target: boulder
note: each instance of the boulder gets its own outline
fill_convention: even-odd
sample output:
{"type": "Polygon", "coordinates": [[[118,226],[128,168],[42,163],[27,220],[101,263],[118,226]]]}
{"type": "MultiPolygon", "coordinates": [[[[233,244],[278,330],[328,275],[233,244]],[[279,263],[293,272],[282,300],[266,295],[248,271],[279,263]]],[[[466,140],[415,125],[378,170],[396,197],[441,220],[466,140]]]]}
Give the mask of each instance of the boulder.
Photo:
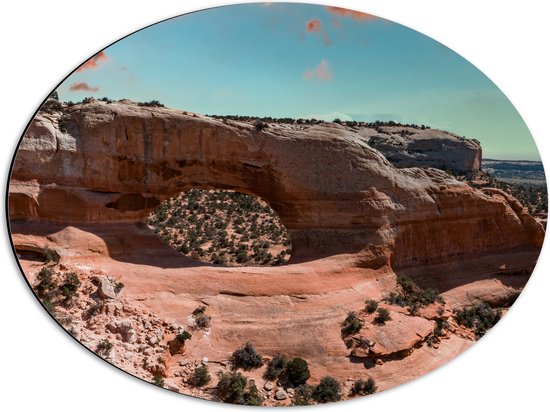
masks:
{"type": "Polygon", "coordinates": [[[108,325],[107,324],[107,329],[115,333],[119,334],[124,342],[133,343],[136,339],[136,332],[134,329],[131,321],[127,319],[123,320],[117,321],[108,325]]]}
{"type": "Polygon", "coordinates": [[[117,294],[115,290],[115,284],[113,280],[105,276],[101,276],[99,279],[99,283],[97,292],[99,296],[103,299],[116,299],[117,294]]]}
{"type": "Polygon", "coordinates": [[[285,400],[287,397],[287,393],[282,389],[278,389],[275,394],[275,399],[278,400],[285,400]]]}

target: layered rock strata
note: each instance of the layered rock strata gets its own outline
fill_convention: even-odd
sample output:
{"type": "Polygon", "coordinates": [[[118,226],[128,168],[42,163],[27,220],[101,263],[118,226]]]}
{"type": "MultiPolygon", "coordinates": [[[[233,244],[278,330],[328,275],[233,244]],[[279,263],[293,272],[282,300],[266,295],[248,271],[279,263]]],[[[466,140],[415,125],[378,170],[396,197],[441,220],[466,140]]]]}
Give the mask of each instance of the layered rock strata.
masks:
{"type": "MultiPolygon", "coordinates": [[[[22,140],[15,159],[10,183],[9,206],[10,218],[73,224],[143,221],[150,210],[166,198],[193,187],[231,189],[260,196],[277,212],[292,238],[294,260],[344,253],[356,254],[356,265],[376,268],[389,264],[396,268],[436,263],[517,247],[541,247],[545,231],[514,198],[498,190],[476,190],[439,169],[395,166],[395,152],[388,149],[388,135],[378,136],[373,129],[348,127],[336,124],[294,125],[272,123],[260,130],[252,124],[211,118],[170,109],[141,107],[128,101],[109,103],[94,101],[63,109],[62,113],[40,114],[32,121],[22,140]]],[[[477,143],[441,131],[419,130],[416,135],[411,131],[397,144],[412,148],[415,159],[422,148],[452,147],[452,154],[466,161],[460,168],[479,168],[481,152],[477,143]]],[[[437,166],[446,159],[442,151],[432,151],[437,166]]],[[[416,164],[409,159],[400,163],[416,164]]]]}

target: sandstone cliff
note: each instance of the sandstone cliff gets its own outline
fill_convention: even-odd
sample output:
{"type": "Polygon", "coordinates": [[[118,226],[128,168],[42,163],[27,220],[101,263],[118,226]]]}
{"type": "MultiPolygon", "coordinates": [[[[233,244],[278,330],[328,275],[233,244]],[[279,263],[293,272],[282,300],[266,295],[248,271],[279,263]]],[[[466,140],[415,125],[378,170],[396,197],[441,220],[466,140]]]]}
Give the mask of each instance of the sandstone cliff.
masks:
{"type": "Polygon", "coordinates": [[[400,166],[409,165],[441,165],[455,162],[459,169],[479,169],[481,152],[477,143],[435,130],[410,131],[400,140],[391,141],[397,131],[389,129],[382,138],[372,129],[355,129],[336,124],[302,125],[272,124],[260,131],[251,124],[211,118],[170,109],[142,107],[128,101],[109,103],[94,101],[64,109],[62,113],[40,114],[31,122],[17,153],[10,182],[9,211],[11,219],[34,219],[65,224],[142,221],[151,209],[164,199],[192,187],[231,189],[257,195],[265,199],[278,214],[291,235],[295,260],[338,253],[356,253],[358,265],[378,267],[391,263],[393,267],[404,267],[460,259],[466,256],[524,246],[541,247],[545,231],[515,199],[497,190],[475,190],[439,169],[400,166]]]}
{"type": "Polygon", "coordinates": [[[482,153],[481,146],[477,140],[464,138],[448,132],[432,129],[422,129],[396,126],[390,127],[378,127],[382,134],[372,129],[363,129],[359,133],[367,137],[369,145],[382,153],[394,166],[403,168],[408,167],[433,167],[454,172],[463,173],[477,171],[481,169],[482,153]]]}

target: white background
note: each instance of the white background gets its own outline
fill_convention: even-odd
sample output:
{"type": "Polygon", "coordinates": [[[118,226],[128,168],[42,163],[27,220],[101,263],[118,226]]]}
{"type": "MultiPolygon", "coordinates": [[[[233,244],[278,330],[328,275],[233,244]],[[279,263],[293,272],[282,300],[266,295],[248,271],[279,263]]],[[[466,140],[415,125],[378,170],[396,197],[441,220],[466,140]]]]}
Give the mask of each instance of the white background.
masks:
{"type": "MultiPolygon", "coordinates": [[[[4,410],[34,408],[63,411],[129,410],[134,411],[239,409],[176,395],[147,384],[118,371],[82,348],[67,335],[48,317],[32,295],[18,270],[11,252],[6,228],[3,221],[0,254],[3,269],[0,278],[0,343],[1,369],[0,404],[4,410]]],[[[159,1],[142,3],[124,0],[66,1],[29,1],[2,1],[0,16],[2,57],[0,67],[1,94],[0,191],[5,194],[9,165],[17,142],[35,109],[64,76],[95,52],[122,36],[151,23],[191,10],[225,3],[220,1],[159,1]]],[[[489,334],[466,353],[430,374],[390,391],[363,399],[325,406],[325,410],[335,409],[351,411],[357,408],[390,411],[454,411],[491,409],[501,412],[522,409],[533,411],[548,410],[549,341],[549,325],[546,315],[550,293],[548,243],[529,284],[510,312],[489,334]]],[[[547,164],[550,156],[548,104],[550,93],[548,47],[550,28],[545,2],[538,0],[509,1],[503,0],[463,1],[420,0],[340,1],[336,5],[363,10],[404,24],[436,39],[462,55],[484,72],[503,90],[525,119],[547,164]]]]}

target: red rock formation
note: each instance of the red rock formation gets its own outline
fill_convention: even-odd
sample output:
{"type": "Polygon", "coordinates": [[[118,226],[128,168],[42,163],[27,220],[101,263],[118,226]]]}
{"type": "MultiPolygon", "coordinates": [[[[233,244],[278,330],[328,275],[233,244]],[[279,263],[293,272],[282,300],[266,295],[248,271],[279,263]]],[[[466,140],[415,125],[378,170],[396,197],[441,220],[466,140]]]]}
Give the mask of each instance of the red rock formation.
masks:
{"type": "MultiPolygon", "coordinates": [[[[250,339],[264,357],[282,353],[307,359],[311,372],[310,385],[329,374],[344,383],[346,395],[354,379],[373,377],[381,391],[417,377],[449,360],[472,344],[473,333],[450,332],[435,345],[428,345],[436,319],[450,317],[451,310],[488,300],[495,303],[510,302],[521,290],[537,258],[544,235],[544,230],[515,199],[497,189],[476,190],[437,169],[398,168],[368,144],[372,130],[348,128],[338,124],[304,125],[272,124],[260,131],[251,124],[219,120],[162,108],[143,108],[129,102],[111,103],[93,102],[64,109],[64,113],[39,114],[30,125],[16,155],[9,187],[9,211],[13,242],[20,253],[38,253],[46,246],[57,251],[61,261],[51,269],[78,272],[82,284],[70,313],[78,339],[93,350],[104,337],[114,342],[109,361],[150,382],[154,373],[165,376],[167,386],[184,393],[212,399],[212,392],[195,389],[185,383],[197,364],[207,358],[215,386],[216,372],[229,370],[230,353],[250,339]],[[148,212],[163,199],[192,187],[232,189],[261,196],[275,209],[292,237],[293,253],[289,264],[279,267],[222,267],[192,262],[158,240],[143,223],[148,212]],[[375,345],[368,351],[346,347],[340,328],[348,312],[362,310],[365,299],[379,300],[396,290],[396,274],[408,274],[422,287],[437,287],[447,302],[440,315],[429,308],[420,308],[418,316],[410,316],[405,309],[392,306],[392,320],[381,326],[366,321],[359,335],[375,345]],[[105,275],[125,285],[121,294],[105,300],[105,308],[89,322],[81,321],[94,307],[105,275]],[[168,344],[182,328],[194,331],[182,354],[170,355],[168,344]],[[192,311],[203,304],[213,321],[207,331],[193,329],[192,311]]],[[[20,259],[27,279],[35,286],[43,263],[32,259],[20,259]]],[[[260,383],[266,366],[245,374],[260,383]]],[[[271,395],[260,387],[268,405],[282,405],[271,395]]],[[[466,153],[474,147],[464,140],[466,153]]]]}
{"type": "MultiPolygon", "coordinates": [[[[144,108],[129,102],[109,103],[95,102],[65,108],[64,114],[40,114],[31,122],[17,153],[10,182],[9,217],[55,222],[84,224],[111,221],[140,221],[163,199],[192,187],[210,187],[236,190],[257,195],[265,199],[279,215],[292,236],[294,260],[338,253],[358,253],[358,265],[374,267],[390,263],[397,268],[457,259],[486,252],[526,246],[541,247],[544,229],[512,198],[499,191],[475,190],[437,169],[395,168],[379,151],[368,145],[368,128],[355,131],[335,123],[311,126],[271,124],[265,130],[258,130],[251,124],[219,120],[162,108],[144,108]]],[[[472,169],[479,166],[475,143],[450,136],[456,148],[462,141],[466,158],[474,151],[472,169]]]]}

